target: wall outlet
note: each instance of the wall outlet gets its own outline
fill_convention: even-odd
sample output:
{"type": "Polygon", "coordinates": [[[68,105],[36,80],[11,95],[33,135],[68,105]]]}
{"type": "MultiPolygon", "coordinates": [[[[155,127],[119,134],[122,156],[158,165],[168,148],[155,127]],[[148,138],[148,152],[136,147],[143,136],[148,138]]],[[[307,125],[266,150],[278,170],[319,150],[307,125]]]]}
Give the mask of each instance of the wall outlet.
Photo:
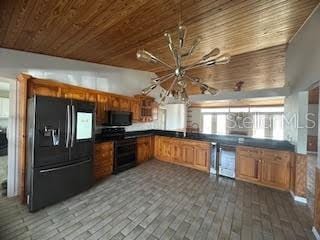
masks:
{"type": "Polygon", "coordinates": [[[243,138],[238,138],[238,142],[239,144],[243,144],[245,141],[245,139],[243,138]]]}

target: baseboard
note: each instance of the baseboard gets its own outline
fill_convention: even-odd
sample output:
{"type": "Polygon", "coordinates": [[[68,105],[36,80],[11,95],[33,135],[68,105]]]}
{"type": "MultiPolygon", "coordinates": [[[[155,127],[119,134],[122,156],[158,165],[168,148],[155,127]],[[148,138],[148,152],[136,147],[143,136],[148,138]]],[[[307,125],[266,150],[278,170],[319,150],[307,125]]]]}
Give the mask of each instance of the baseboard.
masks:
{"type": "Polygon", "coordinates": [[[294,195],[294,194],[291,190],[290,193],[295,201],[302,203],[307,204],[307,199],[304,197],[302,197],[294,195]]]}
{"type": "Polygon", "coordinates": [[[316,240],[320,240],[320,236],[318,232],[315,227],[312,227],[312,231],[316,239],[316,240]]]}

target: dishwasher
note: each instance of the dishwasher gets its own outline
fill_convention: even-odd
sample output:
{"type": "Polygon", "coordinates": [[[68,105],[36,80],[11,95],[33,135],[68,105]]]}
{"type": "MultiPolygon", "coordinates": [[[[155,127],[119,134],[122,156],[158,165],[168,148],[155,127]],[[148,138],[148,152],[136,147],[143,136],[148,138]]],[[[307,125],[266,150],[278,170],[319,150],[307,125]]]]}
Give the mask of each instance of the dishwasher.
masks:
{"type": "Polygon", "coordinates": [[[231,178],[235,178],[235,170],[236,152],[236,148],[235,146],[227,145],[220,145],[219,152],[218,162],[219,168],[219,175],[224,176],[231,178]]]}

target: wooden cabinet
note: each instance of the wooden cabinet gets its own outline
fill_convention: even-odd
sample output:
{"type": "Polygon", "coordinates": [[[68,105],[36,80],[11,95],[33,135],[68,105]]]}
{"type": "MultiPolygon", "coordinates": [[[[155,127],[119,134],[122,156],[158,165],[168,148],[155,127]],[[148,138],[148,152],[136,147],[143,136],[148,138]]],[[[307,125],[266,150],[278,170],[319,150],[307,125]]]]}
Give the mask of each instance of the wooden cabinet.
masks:
{"type": "Polygon", "coordinates": [[[108,110],[110,110],[119,111],[120,109],[120,100],[118,96],[110,95],[109,99],[108,110]]]}
{"type": "Polygon", "coordinates": [[[253,182],[259,182],[261,178],[261,160],[253,157],[242,156],[238,156],[236,161],[237,177],[237,178],[250,181],[253,182]]]}
{"type": "Polygon", "coordinates": [[[192,144],[185,143],[187,144],[182,144],[181,147],[183,152],[181,156],[179,156],[183,158],[183,162],[186,164],[190,165],[194,165],[195,163],[195,146],[192,144]]]}
{"type": "Polygon", "coordinates": [[[195,158],[194,165],[199,168],[207,169],[209,168],[209,164],[211,159],[211,152],[207,145],[203,146],[201,143],[201,145],[195,148],[195,158]]]}
{"type": "Polygon", "coordinates": [[[85,101],[86,99],[86,91],[82,90],[83,89],[67,88],[62,88],[61,91],[61,95],[63,98],[79,100],[85,101]]]}
{"type": "Polygon", "coordinates": [[[284,189],[289,189],[290,181],[290,153],[286,152],[278,151],[265,150],[264,152],[263,150],[262,161],[262,176],[261,180],[263,184],[274,187],[284,189]]]}
{"type": "Polygon", "coordinates": [[[180,141],[176,140],[172,140],[171,143],[171,158],[172,162],[178,162],[183,163],[185,159],[184,159],[183,155],[184,151],[182,150],[184,150],[181,145],[180,141]]]}
{"type": "Polygon", "coordinates": [[[124,97],[119,97],[119,110],[122,111],[128,111],[132,110],[130,108],[130,102],[128,98],[124,97]]]}
{"type": "Polygon", "coordinates": [[[94,170],[94,175],[96,180],[98,180],[111,174],[112,174],[113,170],[113,142],[107,142],[103,143],[100,143],[95,145],[95,149],[94,170]]]}
{"type": "Polygon", "coordinates": [[[105,94],[97,94],[97,100],[96,117],[96,121],[101,124],[102,122],[103,124],[106,120],[106,113],[109,100],[109,96],[105,94]]]}
{"type": "Polygon", "coordinates": [[[211,152],[210,144],[205,142],[200,141],[190,140],[175,138],[156,136],[155,139],[155,157],[160,160],[170,162],[181,165],[197,169],[202,171],[209,172],[209,167],[211,152]]]}
{"type": "Polygon", "coordinates": [[[140,120],[140,110],[139,101],[137,100],[131,100],[130,105],[132,114],[132,118],[134,122],[139,122],[140,120]]]}
{"type": "Polygon", "coordinates": [[[236,170],[236,177],[237,179],[251,182],[283,190],[289,190],[290,184],[290,175],[291,153],[286,151],[279,151],[259,148],[243,147],[237,147],[236,170]]]}
{"type": "Polygon", "coordinates": [[[41,80],[31,80],[28,85],[28,96],[31,97],[35,95],[43,96],[56,97],[60,97],[61,93],[61,89],[59,86],[59,85],[48,84],[47,81],[41,83],[41,80]]]}
{"type": "Polygon", "coordinates": [[[94,92],[87,92],[86,97],[86,101],[92,102],[96,103],[97,101],[97,96],[98,94],[94,92]]]}
{"type": "Polygon", "coordinates": [[[137,161],[138,163],[142,163],[146,161],[151,159],[153,154],[152,145],[152,138],[148,136],[149,137],[139,137],[137,140],[137,161]]]}
{"type": "Polygon", "coordinates": [[[154,98],[148,96],[142,95],[136,95],[135,98],[139,101],[140,113],[140,121],[145,122],[153,121],[154,120],[153,117],[157,117],[157,112],[155,112],[155,102],[154,98]]]}

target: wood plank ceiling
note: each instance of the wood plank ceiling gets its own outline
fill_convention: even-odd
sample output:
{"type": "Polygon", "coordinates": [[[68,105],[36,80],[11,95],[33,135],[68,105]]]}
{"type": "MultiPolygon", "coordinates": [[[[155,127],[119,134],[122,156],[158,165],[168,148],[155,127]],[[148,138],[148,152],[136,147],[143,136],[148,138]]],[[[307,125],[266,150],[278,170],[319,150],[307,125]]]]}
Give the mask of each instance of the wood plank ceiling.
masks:
{"type": "MultiPolygon", "coordinates": [[[[142,63],[136,60],[135,54],[138,49],[145,49],[172,63],[171,55],[165,45],[163,34],[166,30],[173,32],[177,27],[179,12],[179,5],[176,0],[115,0],[111,1],[99,0],[0,0],[0,43],[1,47],[109,65],[149,71],[159,73],[166,70],[160,66],[142,63]]],[[[181,0],[182,9],[181,16],[183,23],[188,29],[186,48],[198,36],[202,36],[202,41],[197,52],[187,60],[186,64],[194,61],[214,47],[218,47],[224,52],[229,52],[234,57],[231,64],[194,73],[203,76],[209,84],[220,89],[232,89],[235,83],[240,80],[245,81],[244,89],[256,89],[277,87],[285,85],[284,74],[284,65],[285,45],[296,32],[319,2],[319,0],[267,0],[263,1],[255,0],[181,0]]]]}

